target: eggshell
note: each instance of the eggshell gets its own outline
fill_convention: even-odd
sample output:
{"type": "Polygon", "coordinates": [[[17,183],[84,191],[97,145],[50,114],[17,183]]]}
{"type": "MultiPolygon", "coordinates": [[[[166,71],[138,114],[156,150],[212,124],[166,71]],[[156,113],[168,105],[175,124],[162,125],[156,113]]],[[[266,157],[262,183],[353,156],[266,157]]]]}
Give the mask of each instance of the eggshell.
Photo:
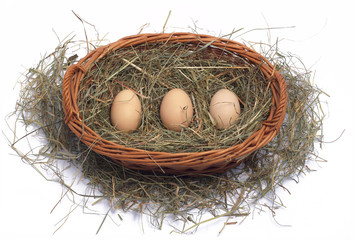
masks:
{"type": "Polygon", "coordinates": [[[191,122],[193,114],[193,106],[190,98],[184,90],[180,89],[172,89],[166,94],[162,100],[160,108],[160,117],[165,127],[168,129],[179,132],[182,128],[182,126],[188,126],[191,122]]]}
{"type": "Polygon", "coordinates": [[[140,123],[142,112],[141,104],[139,99],[133,91],[127,89],[119,92],[114,99],[111,108],[111,122],[114,127],[118,130],[124,132],[129,132],[133,131],[137,129],[140,123]]]}
{"type": "Polygon", "coordinates": [[[214,120],[215,124],[218,129],[225,129],[236,123],[237,120],[240,113],[240,106],[239,101],[237,95],[233,92],[227,89],[221,89],[214,94],[211,100],[209,110],[210,114],[214,120]]]}

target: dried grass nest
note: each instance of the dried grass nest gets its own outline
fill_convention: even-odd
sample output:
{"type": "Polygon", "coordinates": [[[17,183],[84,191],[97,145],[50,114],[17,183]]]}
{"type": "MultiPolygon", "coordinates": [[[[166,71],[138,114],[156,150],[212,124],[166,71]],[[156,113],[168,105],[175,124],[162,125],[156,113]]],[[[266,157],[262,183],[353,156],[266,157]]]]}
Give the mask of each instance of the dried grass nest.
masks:
{"type": "MultiPolygon", "coordinates": [[[[233,168],[223,166],[219,174],[201,171],[198,176],[191,177],[182,172],[184,176],[178,174],[168,175],[155,172],[143,172],[128,168],[123,164],[118,164],[110,158],[93,150],[98,139],[93,139],[90,144],[85,144],[82,138],[68,127],[68,113],[63,112],[63,82],[64,74],[72,64],[77,65],[77,55],[68,56],[70,50],[78,43],[71,38],[60,43],[53,53],[46,55],[35,68],[30,68],[25,76],[15,114],[25,125],[35,127],[33,131],[11,142],[11,146],[19,155],[33,166],[40,166],[55,173],[55,180],[74,193],[88,199],[109,199],[110,209],[139,211],[150,216],[151,223],[158,228],[162,227],[166,216],[174,216],[174,231],[185,232],[196,229],[199,225],[208,221],[200,218],[206,211],[213,215],[210,220],[222,217],[227,217],[226,224],[235,218],[247,216],[264,199],[263,205],[273,209],[283,205],[277,200],[276,189],[283,186],[284,180],[295,179],[307,170],[306,161],[318,159],[314,144],[322,139],[320,132],[324,115],[321,106],[319,96],[324,93],[310,82],[311,73],[305,68],[301,69],[295,62],[298,58],[281,53],[275,45],[260,44],[261,55],[275,67],[275,71],[281,74],[287,85],[288,104],[285,108],[285,119],[266,145],[247,154],[248,160],[233,168]],[[88,179],[92,194],[78,194],[71,185],[65,182],[65,169],[58,169],[58,160],[63,160],[80,169],[83,177],[88,179]],[[45,145],[41,147],[38,153],[24,154],[16,147],[19,142],[35,132],[45,136],[45,145]],[[180,228],[175,226],[180,222],[180,228]]],[[[104,138],[121,145],[144,151],[157,151],[162,150],[168,153],[182,153],[212,151],[242,143],[263,126],[263,122],[270,114],[273,102],[270,100],[273,93],[260,67],[234,55],[234,62],[230,61],[229,53],[219,49],[207,52],[216,55],[206,57],[206,50],[210,45],[204,41],[193,50],[188,44],[176,42],[172,44],[155,43],[123,48],[111,52],[90,66],[90,70],[78,85],[78,113],[88,127],[104,138]],[[201,122],[196,121],[190,128],[179,133],[168,131],[162,126],[156,113],[159,101],[170,87],[185,88],[191,95],[200,116],[201,122]],[[133,134],[125,134],[115,131],[109,121],[108,114],[112,98],[118,91],[127,87],[133,89],[146,101],[150,111],[145,111],[140,129],[133,134]],[[212,93],[222,87],[235,91],[241,100],[243,109],[242,116],[235,127],[217,132],[211,123],[206,109],[212,93]]]]}

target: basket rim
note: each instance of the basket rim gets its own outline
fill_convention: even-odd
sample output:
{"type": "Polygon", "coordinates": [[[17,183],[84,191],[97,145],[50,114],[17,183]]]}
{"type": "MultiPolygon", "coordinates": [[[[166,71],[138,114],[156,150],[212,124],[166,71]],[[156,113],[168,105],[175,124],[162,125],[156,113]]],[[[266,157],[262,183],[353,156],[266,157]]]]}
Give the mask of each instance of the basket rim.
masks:
{"type": "Polygon", "coordinates": [[[98,153],[112,159],[122,165],[139,170],[150,169],[166,172],[181,172],[178,168],[185,169],[193,168],[195,172],[218,172],[237,165],[244,159],[256,150],[266,145],[279,131],[284,119],[286,112],[287,100],[286,83],[282,76],[267,59],[252,49],[242,44],[232,40],[203,34],[199,34],[184,32],[177,32],[173,33],[146,33],[128,36],[120,39],[117,41],[98,48],[90,52],[77,63],[69,67],[64,75],[63,84],[63,102],[64,120],[67,125],[81,141],[98,153]],[[269,82],[272,93],[272,104],[268,118],[262,122],[262,127],[253,133],[244,141],[229,147],[200,152],[159,152],[127,147],[103,138],[83,123],[79,111],[77,104],[77,100],[80,81],[85,75],[93,63],[111,52],[123,47],[134,46],[147,43],[198,43],[209,44],[209,47],[216,47],[228,50],[240,56],[253,64],[258,64],[269,82]]]}

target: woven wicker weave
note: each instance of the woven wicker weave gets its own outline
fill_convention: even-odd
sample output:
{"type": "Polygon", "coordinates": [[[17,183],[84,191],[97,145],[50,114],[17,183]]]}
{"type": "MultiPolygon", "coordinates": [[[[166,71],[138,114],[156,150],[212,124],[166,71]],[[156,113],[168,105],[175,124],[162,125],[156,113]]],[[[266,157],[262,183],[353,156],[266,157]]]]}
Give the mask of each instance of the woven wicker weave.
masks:
{"type": "Polygon", "coordinates": [[[237,166],[247,158],[251,153],[264,146],[278,133],[285,115],[287,101],[286,84],[280,73],[262,56],[248,47],[234,41],[207,35],[194,34],[190,33],[161,33],[159,34],[140,34],[123,38],[118,41],[96,49],[68,69],[64,77],[63,86],[63,107],[65,115],[65,122],[80,140],[97,153],[108,157],[117,163],[131,169],[147,171],[148,170],[168,174],[207,174],[223,172],[230,168],[237,166]],[[155,152],[126,147],[104,139],[84,124],[79,113],[77,102],[79,87],[81,81],[92,64],[94,62],[116,49],[148,43],[160,43],[167,43],[189,43],[194,44],[203,43],[220,48],[225,49],[236,54],[252,64],[258,65],[265,76],[266,81],[270,81],[270,88],[272,92],[272,105],[269,117],[262,123],[262,127],[241,143],[225,149],[220,149],[201,152],[175,153],[159,152],[155,152]]]}

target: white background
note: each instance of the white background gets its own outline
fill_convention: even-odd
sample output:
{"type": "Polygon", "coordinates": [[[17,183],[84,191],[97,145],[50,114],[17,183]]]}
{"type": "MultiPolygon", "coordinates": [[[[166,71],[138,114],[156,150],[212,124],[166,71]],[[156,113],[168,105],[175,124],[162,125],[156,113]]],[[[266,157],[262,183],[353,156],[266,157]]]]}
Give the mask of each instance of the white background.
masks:
{"type": "MultiPolygon", "coordinates": [[[[0,138],[0,239],[179,239],[341,239],[355,239],[354,228],[355,210],[354,206],[355,162],[354,151],[355,147],[354,68],[354,44],[355,36],[353,24],[355,20],[352,1],[313,1],[309,0],[287,1],[226,1],[184,1],[104,1],[15,1],[4,0],[0,4],[0,32],[1,129],[6,134],[10,133],[4,120],[6,114],[12,111],[18,96],[18,87],[14,87],[24,69],[35,65],[44,53],[51,51],[58,44],[53,28],[62,39],[72,31],[83,39],[83,27],[70,10],[73,10],[90,23],[94,24],[102,36],[108,32],[108,40],[114,41],[127,35],[136,34],[144,23],[151,23],[145,32],[161,32],[169,10],[173,10],[165,32],[188,30],[195,20],[199,26],[214,35],[229,34],[233,29],[243,28],[247,30],[268,27],[289,27],[271,31],[272,42],[277,38],[283,39],[280,44],[282,50],[291,52],[300,56],[305,64],[315,72],[314,82],[331,96],[324,99],[327,116],[324,122],[325,141],[331,141],[337,138],[345,128],[344,134],[338,141],[324,145],[319,154],[329,162],[311,166],[317,170],[300,179],[300,184],[287,183],[286,187],[291,191],[291,195],[280,192],[286,208],[277,211],[276,220],[285,226],[279,226],[269,213],[256,213],[241,224],[227,226],[221,235],[217,235],[224,222],[219,221],[203,226],[193,235],[170,234],[171,228],[167,225],[161,231],[153,229],[146,220],[135,214],[122,214],[124,221],[115,220],[119,227],[110,220],[106,221],[99,234],[95,235],[103,217],[102,215],[84,214],[80,207],[75,210],[61,229],[53,234],[58,227],[57,223],[67,214],[71,206],[69,200],[64,199],[54,211],[50,213],[62,194],[62,189],[58,184],[45,181],[35,170],[21,161],[9,147],[3,134],[0,138]]],[[[268,41],[267,31],[259,30],[242,36],[238,41],[268,41]]]]}

